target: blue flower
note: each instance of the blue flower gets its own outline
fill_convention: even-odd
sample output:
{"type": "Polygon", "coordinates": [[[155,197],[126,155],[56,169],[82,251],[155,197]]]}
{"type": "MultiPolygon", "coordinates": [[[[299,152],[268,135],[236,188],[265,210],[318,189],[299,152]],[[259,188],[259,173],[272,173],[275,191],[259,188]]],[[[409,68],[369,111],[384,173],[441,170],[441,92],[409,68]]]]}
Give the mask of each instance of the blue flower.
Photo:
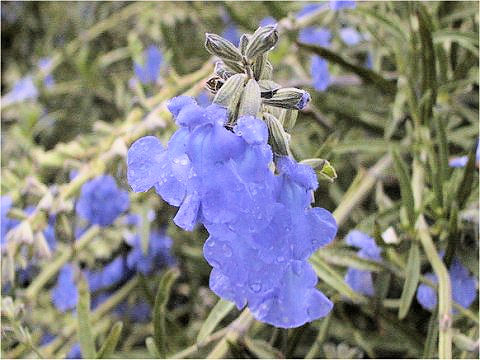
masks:
{"type": "Polygon", "coordinates": [[[12,90],[5,95],[2,100],[4,105],[9,104],[20,102],[30,99],[35,100],[38,96],[38,91],[35,85],[31,76],[25,76],[18,81],[14,86],[12,90]]]}
{"type": "MultiPolygon", "coordinates": [[[[452,167],[465,167],[468,161],[468,156],[463,156],[459,157],[455,157],[449,160],[449,166],[452,167]]],[[[476,156],[476,161],[477,163],[480,162],[480,141],[478,145],[477,143],[476,156]]]]}
{"type": "Polygon", "coordinates": [[[123,256],[118,256],[112,261],[106,265],[100,270],[91,272],[87,270],[86,273],[86,277],[89,284],[89,288],[92,292],[115,285],[119,283],[125,279],[128,275],[128,271],[125,259],[123,256]]]}
{"type": "MultiPolygon", "coordinates": [[[[468,308],[475,301],[477,294],[477,285],[475,276],[470,276],[468,269],[461,264],[458,259],[454,258],[450,267],[449,272],[451,281],[452,297],[453,300],[464,308],[468,308]]],[[[424,308],[428,310],[433,310],[437,304],[437,295],[435,290],[426,284],[420,284],[417,290],[417,300],[421,305],[424,308]]],[[[432,273],[429,273],[424,276],[426,277],[435,284],[439,283],[436,275],[432,273]]]]}
{"type": "Polygon", "coordinates": [[[330,86],[331,82],[330,74],[328,68],[328,64],[326,60],[314,54],[311,58],[311,63],[310,72],[312,79],[312,83],[315,90],[320,91],[324,91],[330,86]]]}
{"type": "Polygon", "coordinates": [[[270,25],[273,25],[277,23],[277,20],[274,18],[270,16],[269,16],[262,19],[259,24],[262,28],[263,27],[270,25]]]}
{"type": "Polygon", "coordinates": [[[353,46],[359,43],[363,39],[361,35],[356,29],[350,27],[346,27],[341,29],[340,30],[340,36],[343,41],[349,46],[353,46]]]}
{"type": "Polygon", "coordinates": [[[51,296],[54,305],[59,311],[64,312],[68,310],[72,309],[76,306],[78,298],[78,293],[77,289],[75,285],[74,274],[74,267],[70,264],[66,264],[60,270],[56,286],[52,290],[51,296]]]}
{"type": "Polygon", "coordinates": [[[48,74],[49,75],[46,75],[44,79],[44,83],[45,87],[49,88],[55,84],[55,81],[53,75],[49,73],[53,64],[53,59],[46,57],[45,58],[41,58],[38,62],[38,67],[44,72],[48,74]]]}
{"type": "Polygon", "coordinates": [[[351,9],[356,7],[356,1],[352,0],[330,0],[330,8],[335,11],[337,11],[341,9],[346,9],[350,8],[351,9]]]}
{"type": "Polygon", "coordinates": [[[0,198],[1,213],[0,224],[1,234],[0,243],[2,247],[6,244],[6,235],[9,231],[20,223],[20,221],[16,219],[12,219],[7,216],[12,206],[12,201],[11,196],[5,195],[0,198]]]}
{"type": "Polygon", "coordinates": [[[320,9],[325,7],[327,5],[323,2],[319,2],[321,3],[314,3],[308,4],[302,7],[302,8],[296,15],[297,19],[298,19],[304,16],[312,13],[320,9]]]}
{"type": "Polygon", "coordinates": [[[67,359],[82,359],[82,355],[80,345],[78,342],[74,344],[66,356],[67,359]]]}
{"type": "Polygon", "coordinates": [[[337,229],[335,221],[328,211],[310,206],[312,192],[318,185],[315,173],[311,167],[299,164],[289,157],[276,157],[278,176],[269,169],[274,156],[268,142],[268,131],[264,122],[252,116],[240,117],[231,131],[224,127],[227,117],[226,109],[214,104],[204,109],[187,97],[178,97],[171,100],[168,106],[180,128],[171,138],[166,149],[153,137],[142,138],[132,145],[127,156],[128,180],[134,191],[145,191],[153,186],[166,202],[180,207],[174,219],[175,223],[186,230],[191,230],[196,223],[201,222],[211,234],[204,246],[204,256],[213,268],[210,277],[210,287],[217,295],[234,302],[239,308],[248,305],[256,319],[281,327],[295,327],[327,314],[332,309],[332,303],[314,287],[318,279],[306,259],[317,249],[333,240],[337,229]]]}
{"type": "Polygon", "coordinates": [[[76,205],[76,212],[92,224],[97,224],[101,226],[107,226],[113,223],[120,214],[128,209],[129,205],[129,198],[127,192],[117,187],[115,180],[111,175],[103,175],[87,182],[81,187],[81,193],[76,205]]]}
{"type": "Polygon", "coordinates": [[[299,41],[308,44],[321,46],[325,47],[330,45],[331,35],[331,31],[325,28],[315,27],[306,27],[301,30],[299,34],[299,41]]]}
{"type": "Polygon", "coordinates": [[[163,58],[162,54],[159,49],[155,46],[151,44],[144,53],[144,63],[142,66],[140,63],[134,62],[134,71],[136,76],[142,84],[152,84],[156,82],[159,76],[160,72],[160,68],[163,62],[163,58]]]}
{"type": "Polygon", "coordinates": [[[228,25],[224,31],[221,36],[236,46],[238,46],[240,38],[240,35],[235,25],[231,24],[229,25],[228,25]]]}
{"type": "Polygon", "coordinates": [[[133,240],[133,249],[128,253],[126,261],[129,269],[133,271],[137,271],[145,275],[146,275],[157,269],[174,264],[174,260],[170,253],[172,242],[171,238],[162,234],[157,231],[152,231],[150,234],[149,244],[147,253],[144,253],[141,244],[141,240],[139,236],[135,236],[133,240]]]}
{"type": "MultiPolygon", "coordinates": [[[[354,230],[349,232],[346,238],[346,243],[351,246],[356,247],[360,249],[357,253],[358,256],[369,260],[381,261],[381,249],[376,244],[373,238],[357,230],[354,230]]],[[[374,296],[374,289],[371,271],[348,268],[345,278],[345,282],[355,291],[366,296],[374,296]]]]}

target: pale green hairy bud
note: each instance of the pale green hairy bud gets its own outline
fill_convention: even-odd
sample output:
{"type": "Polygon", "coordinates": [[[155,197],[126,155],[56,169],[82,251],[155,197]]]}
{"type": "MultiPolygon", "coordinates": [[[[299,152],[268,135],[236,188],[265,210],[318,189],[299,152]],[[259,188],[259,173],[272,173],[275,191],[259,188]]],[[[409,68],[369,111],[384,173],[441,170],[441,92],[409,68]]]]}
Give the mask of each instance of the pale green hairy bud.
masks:
{"type": "Polygon", "coordinates": [[[289,132],[292,130],[296,123],[296,122],[298,115],[298,111],[293,109],[286,109],[285,112],[283,124],[286,131],[289,132]]]}
{"type": "Polygon", "coordinates": [[[249,115],[253,116],[257,116],[257,114],[260,110],[261,104],[261,93],[260,88],[256,80],[250,79],[245,87],[241,100],[238,115],[238,117],[249,115]]]}
{"type": "Polygon", "coordinates": [[[264,70],[265,66],[268,56],[267,54],[263,54],[263,55],[257,57],[254,64],[253,69],[255,79],[258,80],[261,78],[261,75],[264,70]]]}
{"type": "Polygon", "coordinates": [[[219,77],[225,80],[226,80],[231,77],[234,73],[228,70],[223,62],[219,61],[215,63],[214,73],[219,77]]]}
{"type": "Polygon", "coordinates": [[[271,98],[281,87],[282,86],[278,84],[273,81],[269,80],[259,80],[258,83],[260,87],[261,91],[262,98],[271,98]]]}
{"type": "Polygon", "coordinates": [[[306,91],[295,88],[282,88],[277,91],[271,98],[267,99],[263,99],[263,103],[272,106],[284,108],[289,109],[293,109],[300,110],[304,108],[310,99],[310,95],[306,91]]]}
{"type": "Polygon", "coordinates": [[[273,67],[271,63],[267,60],[266,60],[265,64],[264,64],[262,72],[260,76],[260,79],[265,79],[269,80],[272,78],[273,72],[273,67]]]}
{"type": "Polygon", "coordinates": [[[225,59],[222,59],[227,69],[227,70],[231,70],[234,73],[244,73],[245,70],[244,69],[242,65],[234,61],[230,61],[225,59]]]}
{"type": "Polygon", "coordinates": [[[217,104],[231,109],[232,103],[236,101],[234,106],[235,108],[241,96],[245,82],[247,78],[245,74],[236,74],[231,76],[218,91],[213,101],[213,102],[217,104]]]}
{"type": "Polygon", "coordinates": [[[240,39],[239,44],[239,48],[242,55],[245,55],[247,47],[249,42],[250,36],[246,34],[243,34],[240,39]]]}
{"type": "Polygon", "coordinates": [[[206,36],[205,48],[213,55],[217,56],[223,59],[234,61],[242,61],[242,56],[239,51],[232,43],[218,35],[214,34],[207,33],[206,36]]]}
{"type": "Polygon", "coordinates": [[[273,152],[279,155],[289,155],[288,147],[289,139],[289,135],[285,132],[281,123],[272,115],[268,113],[263,113],[264,120],[267,125],[269,132],[269,144],[271,145],[273,152]]]}
{"type": "Polygon", "coordinates": [[[327,160],[318,158],[314,158],[310,159],[306,159],[300,162],[302,164],[308,165],[314,169],[323,180],[328,180],[326,181],[333,182],[337,177],[337,175],[335,170],[333,166],[327,160]]]}
{"type": "Polygon", "coordinates": [[[38,231],[34,236],[34,243],[40,257],[46,258],[50,258],[52,254],[50,248],[42,231],[38,231]]]}
{"type": "Polygon", "coordinates": [[[258,28],[252,36],[250,40],[245,53],[246,57],[250,60],[255,60],[256,57],[272,49],[276,44],[278,40],[278,32],[275,25],[270,25],[258,28]]]}

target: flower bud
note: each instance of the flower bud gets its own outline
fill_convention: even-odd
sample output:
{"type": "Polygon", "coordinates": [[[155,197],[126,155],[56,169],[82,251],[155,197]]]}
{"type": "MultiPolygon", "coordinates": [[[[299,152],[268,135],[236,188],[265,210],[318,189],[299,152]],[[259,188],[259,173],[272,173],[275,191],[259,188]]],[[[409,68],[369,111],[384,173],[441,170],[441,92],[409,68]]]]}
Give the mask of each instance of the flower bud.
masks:
{"type": "Polygon", "coordinates": [[[289,109],[294,109],[299,110],[303,109],[310,100],[310,96],[308,92],[295,88],[282,88],[275,93],[272,98],[268,99],[263,99],[264,104],[289,109]]]}
{"type": "Polygon", "coordinates": [[[224,63],[227,69],[234,73],[244,73],[245,71],[244,67],[240,63],[223,59],[223,63],[224,63]]]}
{"type": "Polygon", "coordinates": [[[327,160],[318,158],[314,158],[310,159],[305,159],[299,163],[307,165],[314,169],[320,177],[332,183],[337,177],[336,171],[332,165],[327,160]]]}
{"type": "Polygon", "coordinates": [[[242,55],[245,55],[246,51],[250,38],[250,36],[246,34],[243,34],[240,39],[239,44],[239,48],[242,55]]]}
{"type": "Polygon", "coordinates": [[[262,72],[264,71],[264,67],[265,67],[268,56],[267,54],[263,54],[263,55],[257,57],[253,66],[253,69],[254,77],[256,80],[260,80],[262,72]]]}
{"type": "Polygon", "coordinates": [[[295,125],[298,115],[298,111],[293,109],[286,109],[285,114],[283,125],[286,131],[289,132],[292,130],[295,125]]]}
{"type": "Polygon", "coordinates": [[[261,93],[262,98],[272,98],[277,91],[281,88],[281,86],[273,81],[269,80],[261,80],[259,81],[258,82],[260,87],[261,93]]]}
{"type": "Polygon", "coordinates": [[[256,80],[250,79],[245,87],[241,100],[238,115],[238,117],[251,115],[252,116],[257,116],[257,114],[260,110],[261,102],[261,93],[259,85],[256,80]]]}
{"type": "Polygon", "coordinates": [[[281,123],[272,115],[268,113],[264,113],[263,115],[269,131],[269,141],[268,141],[272,148],[273,152],[279,155],[288,155],[289,151],[288,152],[289,135],[285,132],[281,123]]]}
{"type": "Polygon", "coordinates": [[[218,35],[214,34],[207,33],[206,36],[205,48],[213,55],[217,56],[223,59],[234,61],[242,61],[242,56],[239,51],[232,43],[218,35]]]}
{"type": "Polygon", "coordinates": [[[34,236],[34,243],[40,257],[46,258],[50,258],[51,256],[51,251],[47,241],[43,233],[44,232],[38,231],[34,236]]]}
{"type": "Polygon", "coordinates": [[[258,56],[272,49],[276,44],[278,40],[278,32],[275,25],[269,25],[267,26],[258,28],[252,36],[247,47],[245,54],[248,59],[253,60],[258,56]]]}
{"type": "Polygon", "coordinates": [[[237,99],[235,107],[239,100],[246,80],[246,74],[235,74],[228,79],[218,91],[213,101],[216,104],[226,107],[230,108],[230,105],[232,105],[232,100],[237,99]]]}

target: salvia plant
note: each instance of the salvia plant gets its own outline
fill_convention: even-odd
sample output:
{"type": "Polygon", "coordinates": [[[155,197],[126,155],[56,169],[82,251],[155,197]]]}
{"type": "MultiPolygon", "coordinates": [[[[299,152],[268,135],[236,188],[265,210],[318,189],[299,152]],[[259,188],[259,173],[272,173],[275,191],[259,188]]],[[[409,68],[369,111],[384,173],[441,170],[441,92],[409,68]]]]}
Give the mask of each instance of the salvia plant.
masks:
{"type": "Polygon", "coordinates": [[[2,358],[477,358],[479,349],[478,281],[478,171],[480,151],[478,125],[478,2],[362,2],[333,0],[314,2],[143,2],[2,3],[2,91],[1,274],[2,358]]]}

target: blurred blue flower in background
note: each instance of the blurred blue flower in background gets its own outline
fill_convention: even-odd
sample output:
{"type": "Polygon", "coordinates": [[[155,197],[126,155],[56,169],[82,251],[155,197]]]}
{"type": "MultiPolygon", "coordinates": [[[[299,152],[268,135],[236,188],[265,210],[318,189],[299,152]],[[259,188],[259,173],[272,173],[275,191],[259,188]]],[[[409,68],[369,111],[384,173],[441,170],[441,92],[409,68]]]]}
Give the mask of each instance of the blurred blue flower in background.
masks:
{"type": "Polygon", "coordinates": [[[315,27],[306,27],[301,30],[299,34],[299,41],[308,44],[321,46],[325,47],[330,45],[331,34],[330,30],[325,28],[315,27]]]}
{"type": "Polygon", "coordinates": [[[61,269],[59,273],[56,286],[52,290],[51,296],[54,305],[59,311],[64,312],[71,309],[75,308],[78,298],[78,292],[75,283],[75,274],[74,267],[70,264],[65,264],[61,269]]]}
{"type": "Polygon", "coordinates": [[[352,0],[330,0],[330,8],[335,11],[343,9],[351,9],[356,7],[356,1],[352,0]]]}
{"type": "Polygon", "coordinates": [[[324,91],[330,86],[331,82],[330,74],[328,68],[328,62],[320,56],[314,55],[311,58],[310,72],[312,79],[312,84],[315,90],[320,91],[324,91]]]}
{"type": "Polygon", "coordinates": [[[45,87],[49,88],[55,84],[55,80],[54,79],[53,74],[49,73],[53,64],[53,60],[51,58],[45,57],[41,58],[38,62],[38,66],[45,74],[49,74],[44,77],[44,83],[45,87]]]}
{"type": "Polygon", "coordinates": [[[104,266],[103,269],[95,271],[85,270],[86,278],[88,282],[90,291],[94,292],[117,284],[123,280],[128,276],[128,271],[124,257],[118,256],[113,260],[109,263],[104,266]]]}
{"type": "MultiPolygon", "coordinates": [[[[349,232],[346,238],[346,243],[349,245],[360,249],[357,253],[358,256],[365,259],[377,261],[381,261],[381,249],[376,244],[374,239],[368,236],[368,235],[357,230],[354,230],[349,232]]],[[[348,268],[345,278],[345,282],[355,291],[363,295],[372,296],[374,295],[374,289],[372,277],[372,273],[369,271],[352,268],[348,268]]]]}
{"type": "Polygon", "coordinates": [[[261,22],[258,24],[262,27],[268,26],[269,25],[273,25],[277,23],[277,20],[274,18],[270,16],[268,16],[259,21],[261,22]]]}
{"type": "Polygon", "coordinates": [[[80,345],[79,343],[75,343],[67,354],[66,357],[68,359],[82,359],[82,355],[80,345]]]}
{"type": "Polygon", "coordinates": [[[327,6],[326,2],[319,2],[317,3],[311,3],[303,6],[301,10],[297,12],[296,16],[297,18],[298,19],[306,15],[311,14],[311,13],[327,6]]]}
{"type": "Polygon", "coordinates": [[[7,216],[12,206],[12,200],[10,196],[6,195],[0,197],[1,215],[0,223],[1,233],[1,241],[0,243],[2,247],[6,244],[6,235],[9,231],[20,223],[20,221],[16,219],[12,219],[7,216]]]}
{"type": "Polygon", "coordinates": [[[345,27],[341,29],[340,30],[340,36],[343,41],[346,45],[353,46],[357,44],[361,41],[363,40],[363,38],[361,34],[355,29],[351,27],[345,27]]]}
{"type": "Polygon", "coordinates": [[[118,187],[114,178],[109,175],[103,175],[87,182],[81,187],[81,193],[76,205],[76,212],[82,217],[87,220],[92,224],[97,224],[101,226],[107,226],[113,223],[120,214],[128,209],[129,205],[129,201],[128,192],[119,188],[118,187]]]}
{"type": "Polygon", "coordinates": [[[239,45],[240,35],[237,28],[234,24],[229,24],[225,29],[221,35],[221,36],[229,41],[236,46],[238,46],[239,45]]]}
{"type": "Polygon", "coordinates": [[[171,238],[157,231],[152,231],[150,234],[149,244],[147,253],[144,253],[141,244],[141,240],[140,236],[135,236],[133,239],[133,249],[128,253],[126,261],[128,268],[146,275],[155,270],[157,270],[163,267],[173,265],[175,262],[170,253],[172,242],[171,238]]]}
{"type": "Polygon", "coordinates": [[[24,101],[30,99],[35,100],[38,96],[38,91],[33,81],[32,76],[25,76],[18,81],[14,86],[11,91],[6,94],[2,99],[3,107],[10,104],[24,101]]]}
{"type": "MultiPolygon", "coordinates": [[[[465,167],[468,161],[468,156],[463,156],[459,157],[455,157],[449,160],[449,166],[452,167],[465,167]]],[[[480,161],[480,138],[479,140],[479,144],[477,144],[476,155],[476,162],[479,163],[480,161]]]]}
{"type": "MultiPolygon", "coordinates": [[[[450,267],[449,271],[451,283],[452,295],[453,300],[464,308],[468,308],[475,300],[477,296],[477,284],[475,275],[470,276],[467,268],[462,265],[458,259],[454,258],[450,267]]],[[[420,284],[417,290],[417,300],[421,305],[424,308],[428,310],[433,310],[437,304],[437,297],[436,290],[425,284],[420,284]]],[[[424,276],[426,277],[436,285],[439,281],[434,273],[428,273],[424,276]]],[[[452,312],[456,313],[456,309],[452,312]]]]}
{"type": "Polygon", "coordinates": [[[144,56],[143,65],[137,62],[134,62],[134,71],[135,75],[140,81],[143,85],[154,84],[157,80],[160,73],[160,68],[163,62],[163,57],[161,52],[157,46],[151,45],[144,51],[144,56]]]}

